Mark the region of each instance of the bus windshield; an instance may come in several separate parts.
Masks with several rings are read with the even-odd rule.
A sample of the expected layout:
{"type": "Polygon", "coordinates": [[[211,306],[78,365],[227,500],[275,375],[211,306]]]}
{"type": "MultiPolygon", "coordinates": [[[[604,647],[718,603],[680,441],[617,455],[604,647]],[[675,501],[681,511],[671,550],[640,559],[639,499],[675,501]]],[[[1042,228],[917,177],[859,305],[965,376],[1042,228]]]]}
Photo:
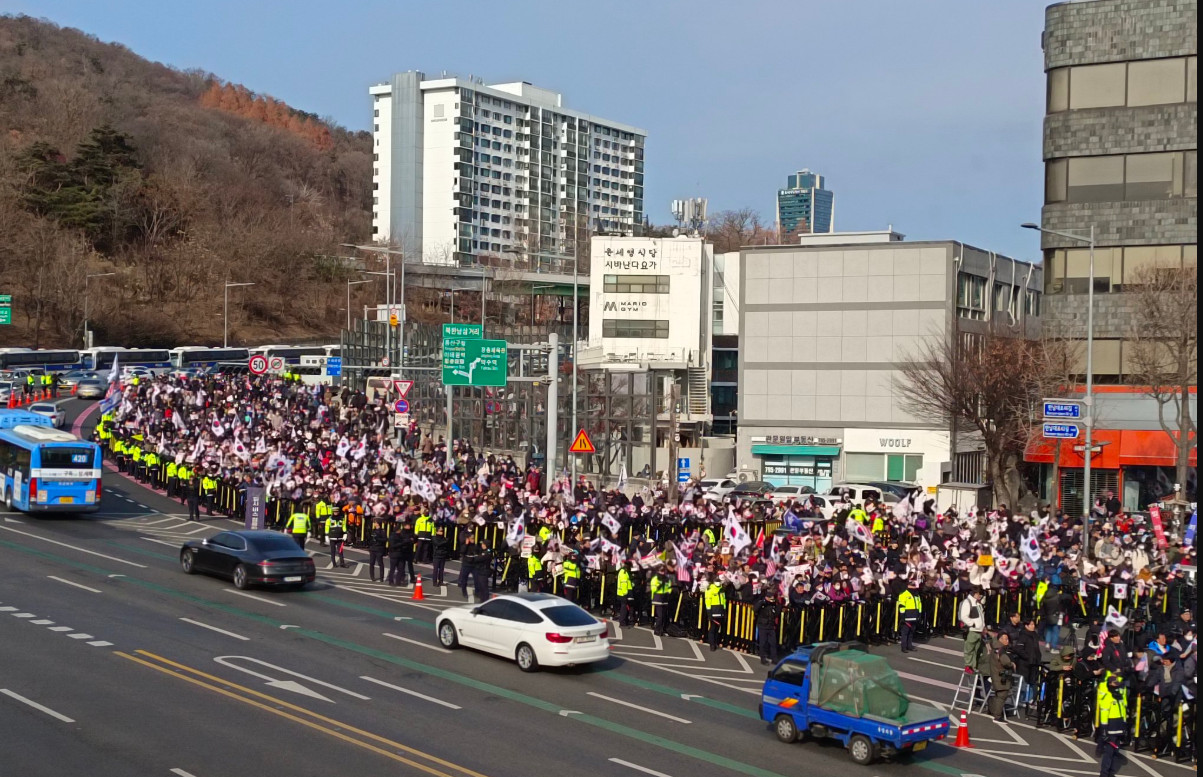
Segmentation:
{"type": "Polygon", "coordinates": [[[46,469],[69,469],[94,468],[94,451],[87,447],[60,447],[43,446],[38,449],[40,456],[40,467],[46,469]]]}

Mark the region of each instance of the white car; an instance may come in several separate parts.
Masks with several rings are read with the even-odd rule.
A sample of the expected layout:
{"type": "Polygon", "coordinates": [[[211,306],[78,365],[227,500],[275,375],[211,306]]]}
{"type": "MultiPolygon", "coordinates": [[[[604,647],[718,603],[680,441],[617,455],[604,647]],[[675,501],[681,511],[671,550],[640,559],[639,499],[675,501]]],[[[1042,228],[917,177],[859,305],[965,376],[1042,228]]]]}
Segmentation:
{"type": "Polygon", "coordinates": [[[722,479],[703,479],[697,484],[703,493],[703,498],[712,501],[721,501],[724,496],[729,493],[738,485],[737,481],[731,478],[726,478],[722,479]]]}
{"type": "Polygon", "coordinates": [[[151,369],[140,366],[131,366],[121,368],[121,376],[123,380],[129,380],[136,376],[140,379],[153,379],[156,375],[151,369]]]}
{"type": "Polygon", "coordinates": [[[791,501],[798,501],[803,500],[807,494],[814,493],[813,489],[808,487],[795,485],[777,486],[777,488],[767,494],[767,498],[774,504],[784,504],[791,501]]]}
{"type": "Polygon", "coordinates": [[[482,604],[449,608],[440,613],[436,621],[436,632],[439,642],[446,648],[469,647],[514,660],[523,672],[534,672],[541,666],[569,666],[603,661],[611,655],[607,625],[574,603],[552,594],[519,593],[499,595],[482,604]]]}
{"type": "Polygon", "coordinates": [[[863,505],[867,501],[872,501],[891,504],[899,501],[897,496],[876,486],[861,484],[842,483],[832,486],[826,495],[833,502],[839,502],[842,494],[847,491],[850,503],[858,503],[863,505]]]}
{"type": "Polygon", "coordinates": [[[40,402],[29,405],[26,409],[30,412],[47,417],[51,419],[55,428],[60,428],[64,425],[66,416],[65,413],[57,404],[49,402],[40,402]]]}

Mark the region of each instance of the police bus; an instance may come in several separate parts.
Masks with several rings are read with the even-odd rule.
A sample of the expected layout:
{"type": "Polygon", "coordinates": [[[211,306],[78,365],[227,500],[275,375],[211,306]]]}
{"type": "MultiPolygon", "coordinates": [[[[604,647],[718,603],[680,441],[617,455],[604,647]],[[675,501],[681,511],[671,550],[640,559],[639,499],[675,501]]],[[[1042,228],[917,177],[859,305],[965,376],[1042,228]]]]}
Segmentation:
{"type": "Polygon", "coordinates": [[[100,446],[53,427],[52,419],[22,410],[0,410],[0,489],[6,509],[28,512],[95,512],[100,508],[102,460],[100,446]]]}
{"type": "Polygon", "coordinates": [[[103,371],[111,369],[115,358],[120,367],[144,367],[157,372],[163,372],[172,369],[171,352],[165,349],[134,349],[118,347],[95,347],[80,352],[82,368],[94,371],[103,371]]]}
{"type": "Polygon", "coordinates": [[[0,370],[27,369],[39,369],[49,372],[65,371],[75,369],[80,366],[80,352],[75,350],[41,350],[19,349],[3,349],[0,353],[0,370]]]}
{"type": "Polygon", "coordinates": [[[194,346],[171,348],[170,353],[171,362],[176,369],[183,369],[189,367],[211,367],[220,363],[246,363],[250,354],[248,348],[214,348],[194,346]]]}
{"type": "Polygon", "coordinates": [[[286,364],[293,366],[299,365],[302,356],[329,356],[331,346],[302,346],[280,345],[265,345],[250,349],[251,354],[263,355],[269,359],[276,357],[284,358],[286,364]]]}

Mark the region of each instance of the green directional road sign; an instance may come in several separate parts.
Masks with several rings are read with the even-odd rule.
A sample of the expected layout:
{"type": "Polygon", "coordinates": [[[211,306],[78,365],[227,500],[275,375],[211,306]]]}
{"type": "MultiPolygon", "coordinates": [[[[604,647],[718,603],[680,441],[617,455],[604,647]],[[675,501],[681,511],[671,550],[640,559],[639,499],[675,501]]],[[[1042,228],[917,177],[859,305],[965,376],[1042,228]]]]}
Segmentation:
{"type": "Polygon", "coordinates": [[[0,325],[10,325],[12,321],[12,311],[11,307],[12,301],[12,295],[8,294],[0,294],[0,325]]]}
{"type": "Polygon", "coordinates": [[[443,353],[442,376],[445,385],[488,387],[502,387],[506,385],[508,361],[508,343],[502,340],[466,339],[451,338],[443,340],[443,353]]]}
{"type": "Polygon", "coordinates": [[[443,337],[444,342],[449,339],[483,339],[484,335],[482,325],[469,323],[453,323],[442,325],[443,337]]]}

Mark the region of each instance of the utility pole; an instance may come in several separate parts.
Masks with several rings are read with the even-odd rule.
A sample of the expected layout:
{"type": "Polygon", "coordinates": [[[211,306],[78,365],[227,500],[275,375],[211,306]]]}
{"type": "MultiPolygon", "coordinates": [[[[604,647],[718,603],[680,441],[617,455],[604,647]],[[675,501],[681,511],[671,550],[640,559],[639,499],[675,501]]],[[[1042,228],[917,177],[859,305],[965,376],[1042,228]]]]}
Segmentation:
{"type": "Polygon", "coordinates": [[[668,498],[670,504],[675,504],[678,497],[678,475],[679,431],[678,418],[679,388],[674,373],[671,379],[671,384],[669,396],[669,414],[670,424],[668,481],[668,498]]]}
{"type": "Polygon", "coordinates": [[[555,466],[557,454],[557,438],[560,432],[558,426],[558,355],[559,339],[557,333],[551,332],[549,336],[547,409],[546,414],[547,423],[546,434],[545,463],[543,483],[545,494],[550,495],[554,479],[555,466]]]}

